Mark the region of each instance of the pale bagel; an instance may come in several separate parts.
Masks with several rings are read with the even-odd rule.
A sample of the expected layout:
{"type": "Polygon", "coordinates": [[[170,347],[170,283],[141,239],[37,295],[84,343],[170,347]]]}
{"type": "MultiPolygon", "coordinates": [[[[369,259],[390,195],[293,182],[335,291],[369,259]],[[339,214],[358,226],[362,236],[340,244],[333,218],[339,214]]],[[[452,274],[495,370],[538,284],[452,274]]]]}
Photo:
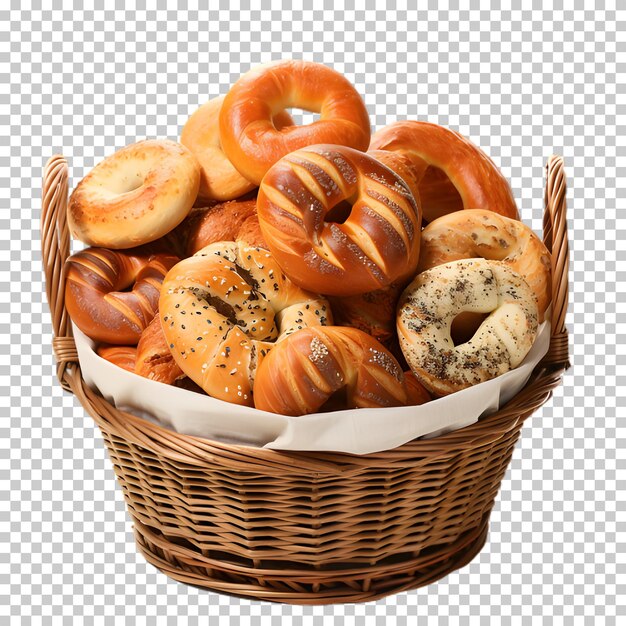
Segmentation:
{"type": "Polygon", "coordinates": [[[200,178],[200,167],[194,155],[184,146],[169,140],[145,140],[122,148],[94,167],[79,183],[70,198],[68,208],[68,222],[71,233],[76,238],[90,245],[112,249],[127,249],[151,242],[167,234],[187,216],[197,197],[200,178]]]}
{"type": "Polygon", "coordinates": [[[435,267],[419,274],[403,293],[398,308],[397,328],[402,351],[412,371],[427,389],[437,395],[446,395],[498,376],[518,366],[531,348],[537,333],[538,315],[535,296],[526,281],[508,266],[500,262],[479,259],[457,261],[435,267]],[[452,322],[458,314],[465,312],[489,314],[469,341],[455,346],[451,336],[452,322]]]}

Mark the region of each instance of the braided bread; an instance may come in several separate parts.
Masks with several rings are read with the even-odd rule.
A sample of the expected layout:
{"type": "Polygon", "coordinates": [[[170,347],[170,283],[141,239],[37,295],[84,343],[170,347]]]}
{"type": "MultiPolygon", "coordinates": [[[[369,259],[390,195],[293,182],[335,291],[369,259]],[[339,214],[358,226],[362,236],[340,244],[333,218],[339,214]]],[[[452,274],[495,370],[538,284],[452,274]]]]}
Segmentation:
{"type": "Polygon", "coordinates": [[[346,147],[319,145],[299,150],[281,159],[264,177],[257,199],[257,209],[261,230],[273,255],[283,270],[296,284],[313,291],[330,295],[353,295],[383,288],[400,278],[414,274],[418,261],[421,217],[418,206],[405,181],[387,167],[368,155],[346,147]]]}
{"type": "Polygon", "coordinates": [[[168,254],[150,254],[142,249],[127,251],[117,251],[100,248],[88,248],[69,257],[66,263],[65,305],[72,320],[88,337],[98,342],[125,345],[136,345],[143,331],[153,319],[157,310],[161,283],[168,270],[178,262],[178,258],[168,254]],[[125,290],[132,286],[131,291],[125,290]]]}
{"type": "Polygon", "coordinates": [[[318,412],[339,393],[345,393],[341,408],[373,408],[406,405],[408,396],[401,367],[392,355],[377,341],[365,333],[356,329],[336,326],[324,327],[319,326],[300,330],[273,348],[259,366],[255,384],[255,408],[271,412],[294,416],[318,412]]]}
{"type": "Polygon", "coordinates": [[[173,267],[165,278],[159,302],[160,318],[166,340],[176,362],[182,371],[210,395],[234,403],[253,406],[252,387],[258,364],[275,342],[308,325],[325,324],[331,321],[330,307],[327,301],[294,285],[282,272],[267,250],[251,247],[241,242],[219,242],[207,247],[173,267]]]}

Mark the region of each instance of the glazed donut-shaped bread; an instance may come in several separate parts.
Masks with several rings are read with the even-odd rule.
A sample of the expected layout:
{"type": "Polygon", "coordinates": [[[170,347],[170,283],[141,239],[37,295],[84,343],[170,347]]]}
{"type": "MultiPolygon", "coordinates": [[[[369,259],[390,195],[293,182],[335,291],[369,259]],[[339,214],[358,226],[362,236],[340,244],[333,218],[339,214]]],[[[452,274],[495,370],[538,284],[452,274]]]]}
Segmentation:
{"type": "Polygon", "coordinates": [[[173,384],[185,375],[175,361],[169,348],[162,328],[158,311],[154,318],[142,333],[137,346],[134,372],[140,376],[166,384],[173,384]]]}
{"type": "Polygon", "coordinates": [[[294,285],[281,271],[278,265],[267,250],[251,247],[241,242],[219,242],[211,245],[173,267],[165,278],[159,302],[159,315],[166,340],[176,362],[185,374],[211,396],[237,404],[253,406],[252,389],[257,366],[274,343],[305,326],[325,324],[332,321],[329,305],[327,301],[294,285]]]}
{"type": "Polygon", "coordinates": [[[422,232],[419,268],[420,272],[435,266],[462,259],[479,258],[501,261],[507,264],[524,278],[534,292],[537,302],[539,323],[543,322],[545,312],[551,300],[551,266],[550,253],[539,237],[527,226],[520,221],[501,216],[489,211],[476,209],[458,212],[443,216],[430,223],[422,232]]]}
{"type": "Polygon", "coordinates": [[[140,249],[131,251],[119,251],[97,248],[88,248],[69,257],[66,263],[65,305],[72,320],[85,334],[95,341],[113,344],[136,345],[143,331],[153,319],[157,310],[161,283],[168,270],[178,262],[178,258],[165,254],[150,254],[140,249]]]}
{"type": "Polygon", "coordinates": [[[131,372],[135,371],[136,358],[137,354],[137,348],[133,346],[125,346],[101,344],[96,351],[99,356],[104,359],[121,368],[131,372]]]}
{"type": "Polygon", "coordinates": [[[257,199],[257,209],[261,230],[275,259],[290,278],[305,289],[330,295],[353,295],[383,288],[402,277],[412,275],[418,263],[421,219],[418,206],[406,183],[394,172],[367,154],[341,146],[321,145],[306,148],[288,155],[275,164],[264,178],[257,199]]]}
{"type": "Polygon", "coordinates": [[[370,140],[370,126],[369,117],[362,99],[347,79],[337,72],[322,64],[290,60],[260,66],[243,75],[232,87],[225,98],[219,115],[221,144],[227,157],[245,178],[258,186],[268,169],[286,154],[309,145],[325,143],[349,146],[359,150],[366,150],[370,140]],[[293,107],[320,113],[319,120],[304,126],[291,126],[278,130],[272,120],[280,110],[293,107]]]}
{"type": "Polygon", "coordinates": [[[518,220],[518,211],[509,184],[492,160],[479,148],[459,133],[435,124],[416,121],[400,121],[382,128],[373,135],[369,150],[385,150],[397,152],[409,158],[413,165],[414,174],[419,182],[419,192],[425,221],[429,223],[441,215],[462,209],[485,209],[518,220]]]}
{"type": "Polygon", "coordinates": [[[399,304],[397,325],[401,348],[410,367],[421,383],[432,393],[440,396],[449,394],[496,377],[518,366],[531,348],[537,333],[537,306],[533,292],[524,279],[504,263],[479,259],[457,261],[435,267],[420,274],[404,291],[399,304]],[[471,339],[456,346],[451,337],[452,321],[461,312],[468,312],[488,314],[471,339]]]}
{"type": "MultiPolygon", "coordinates": [[[[211,100],[203,105],[191,115],[182,130],[180,140],[196,157],[201,167],[201,175],[198,196],[201,201],[224,201],[237,198],[253,190],[256,186],[241,175],[228,159],[221,147],[219,128],[219,116],[224,96],[220,96],[211,100]]],[[[273,124],[277,130],[293,125],[293,121],[290,115],[282,109],[273,118],[273,124]]]]}
{"type": "Polygon", "coordinates": [[[70,197],[68,208],[68,222],[72,235],[87,244],[115,249],[127,249],[151,242],[163,236],[179,224],[189,212],[197,196],[200,178],[200,167],[194,155],[182,145],[166,140],[146,140],[123,148],[96,165],[79,183],[70,197]]]}
{"type": "Polygon", "coordinates": [[[327,327],[313,327],[298,331],[272,349],[260,365],[255,383],[255,408],[279,414],[295,416],[318,412],[336,393],[346,392],[342,408],[374,408],[406,405],[408,397],[402,370],[395,358],[377,341],[365,333],[353,328],[331,326],[327,327]]]}

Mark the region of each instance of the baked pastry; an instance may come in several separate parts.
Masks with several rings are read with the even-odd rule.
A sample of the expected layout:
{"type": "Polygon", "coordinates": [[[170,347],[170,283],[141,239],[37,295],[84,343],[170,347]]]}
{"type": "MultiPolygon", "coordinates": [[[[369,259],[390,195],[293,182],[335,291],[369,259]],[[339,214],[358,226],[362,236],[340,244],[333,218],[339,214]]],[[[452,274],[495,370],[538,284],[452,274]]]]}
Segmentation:
{"type": "Polygon", "coordinates": [[[173,267],[164,280],[159,303],[160,317],[166,340],[176,362],[183,371],[211,396],[238,404],[253,406],[252,387],[258,364],[275,342],[304,327],[332,322],[330,308],[327,301],[296,286],[281,271],[278,265],[267,250],[248,246],[243,242],[220,242],[207,247],[173,267]]]}
{"type": "Polygon", "coordinates": [[[534,292],[537,302],[539,323],[543,322],[545,312],[551,301],[551,264],[550,253],[539,237],[527,226],[520,221],[511,219],[485,210],[475,209],[458,212],[440,217],[428,225],[422,232],[419,268],[420,272],[435,266],[462,259],[479,258],[501,261],[509,266],[523,277],[534,292]]]}
{"type": "Polygon", "coordinates": [[[168,254],[151,254],[143,248],[126,251],[119,251],[100,248],[89,248],[72,255],[66,262],[65,305],[72,321],[89,337],[95,341],[117,345],[136,345],[142,333],[156,314],[161,283],[168,270],[178,262],[178,258],[168,254]]]}
{"type": "Polygon", "coordinates": [[[406,405],[408,397],[402,370],[393,356],[377,341],[358,329],[335,326],[305,328],[296,332],[273,348],[259,366],[255,383],[255,407],[261,410],[287,415],[296,416],[317,412],[341,393],[341,408],[374,408],[406,405]]]}
{"type": "Polygon", "coordinates": [[[411,369],[421,383],[433,394],[443,396],[496,377],[518,366],[531,348],[537,334],[537,304],[532,290],[523,278],[504,263],[479,259],[457,261],[434,267],[418,275],[402,294],[398,309],[397,329],[402,350],[411,369]],[[469,341],[456,345],[450,333],[453,320],[461,311],[488,314],[469,341]]]}
{"type": "Polygon", "coordinates": [[[242,201],[237,200],[221,203],[205,208],[196,208],[174,232],[175,237],[181,242],[185,252],[184,256],[191,256],[208,245],[222,241],[246,241],[250,246],[267,248],[259,227],[255,199],[242,201]]]}
{"type": "Polygon", "coordinates": [[[172,384],[185,375],[177,364],[169,348],[161,324],[158,313],[142,333],[137,346],[136,361],[134,372],[143,377],[167,384],[172,384]]]}
{"type": "Polygon", "coordinates": [[[257,186],[272,165],[289,153],[309,145],[325,143],[349,146],[359,150],[366,150],[370,140],[370,123],[367,110],[360,96],[347,79],[327,66],[317,63],[290,60],[267,64],[253,69],[244,75],[231,87],[224,100],[219,116],[221,145],[228,158],[242,175],[257,186]],[[279,111],[290,106],[320,113],[320,119],[306,126],[289,126],[280,130],[275,127],[273,116],[279,111]]]}
{"type": "Polygon", "coordinates": [[[418,262],[421,218],[418,205],[404,180],[371,156],[346,147],[319,145],[302,149],[288,155],[275,164],[263,179],[257,198],[257,208],[261,231],[274,257],[286,274],[297,284],[304,288],[329,295],[354,295],[384,288],[400,278],[414,274],[418,262]]]}
{"type": "Polygon", "coordinates": [[[412,163],[414,175],[419,182],[419,193],[425,222],[430,222],[442,215],[463,209],[482,208],[515,219],[520,218],[509,184],[492,160],[479,148],[456,131],[431,123],[416,121],[399,121],[391,124],[377,131],[372,138],[369,150],[385,150],[397,152],[408,158],[412,163]]]}
{"type": "Polygon", "coordinates": [[[241,241],[252,247],[257,247],[267,249],[268,247],[260,228],[260,224],[258,219],[258,215],[256,213],[249,217],[242,223],[238,233],[235,236],[235,241],[241,241]]]}
{"type": "Polygon", "coordinates": [[[407,406],[415,406],[424,404],[432,400],[431,396],[424,386],[421,384],[411,370],[409,370],[404,372],[405,382],[407,390],[407,406]]]}
{"type": "Polygon", "coordinates": [[[197,196],[200,178],[200,166],[192,153],[183,146],[168,140],[146,140],[122,148],[95,166],[79,183],[69,199],[68,212],[68,222],[71,234],[86,244],[114,249],[128,249],[157,240],[170,231],[184,219],[192,207],[197,196]]]}
{"type": "Polygon", "coordinates": [[[334,323],[339,326],[344,326],[356,328],[365,332],[391,350],[396,334],[396,306],[403,288],[403,284],[394,283],[387,288],[352,296],[333,296],[328,298],[333,312],[334,323]]]}
{"type": "Polygon", "coordinates": [[[137,348],[133,346],[126,346],[102,344],[96,348],[96,353],[101,357],[115,365],[130,372],[134,372],[137,352],[137,348]]]}
{"type": "MultiPolygon", "coordinates": [[[[224,95],[213,99],[203,105],[191,115],[182,130],[180,140],[196,157],[201,167],[201,175],[198,196],[200,200],[204,202],[229,200],[237,198],[255,189],[256,185],[252,183],[242,176],[232,164],[224,153],[221,146],[219,128],[219,115],[224,99],[224,95]]],[[[280,110],[272,119],[272,123],[277,130],[293,125],[292,117],[284,110],[280,110]]]]}
{"type": "Polygon", "coordinates": [[[175,387],[201,394],[207,396],[206,392],[187,376],[183,376],[177,379],[171,384],[175,387]]]}

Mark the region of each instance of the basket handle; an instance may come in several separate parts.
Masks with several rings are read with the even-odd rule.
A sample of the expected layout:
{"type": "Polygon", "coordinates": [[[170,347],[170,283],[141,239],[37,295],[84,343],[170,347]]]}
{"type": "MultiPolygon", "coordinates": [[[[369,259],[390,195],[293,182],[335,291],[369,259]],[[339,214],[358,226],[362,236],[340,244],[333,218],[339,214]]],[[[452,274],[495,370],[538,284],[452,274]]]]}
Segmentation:
{"type": "Polygon", "coordinates": [[[78,366],[78,358],[69,317],[65,305],[64,297],[65,285],[65,262],[70,253],[70,237],[67,222],[68,182],[69,175],[67,161],[62,155],[53,155],[46,164],[43,175],[41,229],[42,259],[45,277],[47,300],[51,311],[53,330],[53,347],[57,363],[57,375],[63,388],[71,391],[70,382],[78,366]]]}
{"type": "Polygon", "coordinates": [[[569,285],[569,250],[566,215],[566,183],[563,158],[553,154],[546,164],[546,183],[544,199],[543,234],[544,242],[551,254],[552,304],[551,333],[551,344],[548,352],[542,361],[542,365],[558,369],[569,369],[568,336],[565,320],[568,305],[569,285]]]}

